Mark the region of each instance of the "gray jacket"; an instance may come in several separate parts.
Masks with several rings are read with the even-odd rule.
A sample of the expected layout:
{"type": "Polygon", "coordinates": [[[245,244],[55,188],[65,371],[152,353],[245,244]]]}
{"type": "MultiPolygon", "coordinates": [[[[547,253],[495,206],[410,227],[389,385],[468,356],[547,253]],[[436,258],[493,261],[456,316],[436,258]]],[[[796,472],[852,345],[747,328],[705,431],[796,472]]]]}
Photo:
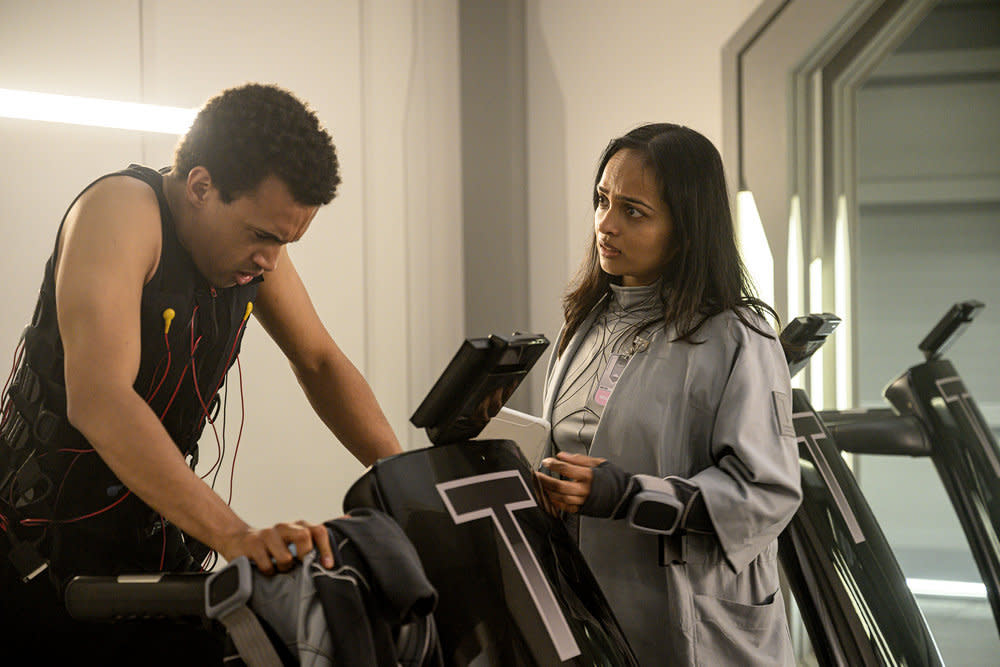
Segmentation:
{"type": "MultiPolygon", "coordinates": [[[[628,472],[681,477],[700,489],[716,533],[712,535],[690,533],[664,538],[630,528],[626,521],[580,517],[580,546],[642,665],[760,665],[793,664],[784,604],[779,588],[776,538],[795,512],[801,498],[799,464],[791,414],[791,391],[787,364],[778,342],[751,331],[730,311],[707,320],[695,336],[701,345],[670,341],[675,335],[660,328],[651,335],[649,348],[632,356],[606,405],[589,454],[608,459],[628,472]]],[[[550,359],[543,401],[543,417],[549,419],[567,368],[598,311],[598,307],[580,327],[561,356],[550,359]]],[[[746,314],[760,329],[771,332],[770,327],[753,313],[746,314]]]]}

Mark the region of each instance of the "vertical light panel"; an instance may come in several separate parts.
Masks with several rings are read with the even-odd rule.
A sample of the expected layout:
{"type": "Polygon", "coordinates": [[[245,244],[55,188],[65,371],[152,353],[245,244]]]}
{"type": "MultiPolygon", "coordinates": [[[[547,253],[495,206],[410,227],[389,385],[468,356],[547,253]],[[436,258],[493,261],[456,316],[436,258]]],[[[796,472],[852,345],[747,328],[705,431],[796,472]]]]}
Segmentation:
{"type": "Polygon", "coordinates": [[[791,197],[788,230],[787,278],[788,282],[787,289],[788,299],[787,303],[789,320],[805,314],[804,293],[805,279],[804,270],[804,251],[800,199],[797,194],[791,197]]]}
{"type": "MultiPolygon", "coordinates": [[[[787,257],[787,317],[788,321],[805,314],[804,293],[805,282],[804,267],[804,253],[800,199],[798,195],[793,195],[790,204],[787,257]]],[[[804,388],[803,379],[805,374],[799,373],[792,378],[792,386],[796,388],[804,388]]]]}
{"type": "Polygon", "coordinates": [[[852,396],[851,387],[851,367],[852,319],[850,311],[850,300],[851,268],[846,199],[842,194],[838,199],[837,214],[835,224],[834,269],[834,291],[835,313],[842,321],[834,335],[836,409],[846,409],[851,407],[852,396]]]}
{"type": "Polygon", "coordinates": [[[743,261],[756,287],[759,298],[769,304],[774,305],[774,267],[773,258],[752,192],[743,189],[737,196],[737,236],[743,261]]]}
{"type": "MultiPolygon", "coordinates": [[[[814,355],[809,365],[810,381],[810,395],[811,401],[815,408],[820,410],[825,408],[824,401],[823,352],[822,346],[814,355]]],[[[809,308],[812,313],[824,313],[823,305],[822,274],[823,270],[821,258],[817,257],[810,262],[809,269],[809,308]]]]}

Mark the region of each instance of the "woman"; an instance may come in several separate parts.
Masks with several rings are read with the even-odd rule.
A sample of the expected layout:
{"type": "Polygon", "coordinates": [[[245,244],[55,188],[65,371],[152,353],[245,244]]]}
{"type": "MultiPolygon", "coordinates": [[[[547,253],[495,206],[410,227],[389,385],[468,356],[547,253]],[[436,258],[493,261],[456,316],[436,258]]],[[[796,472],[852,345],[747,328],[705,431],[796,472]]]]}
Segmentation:
{"type": "Polygon", "coordinates": [[[564,301],[564,326],[547,372],[543,415],[552,423],[552,442],[538,479],[551,510],[563,512],[642,665],[789,664],[792,660],[785,611],[779,588],[776,539],[795,511],[801,498],[797,451],[791,417],[790,380],[782,349],[764,316],[775,311],[754,297],[737,249],[721,159],[715,147],[697,131],[671,124],[644,125],[609,143],[600,160],[594,187],[595,228],[587,258],[564,301]]]}

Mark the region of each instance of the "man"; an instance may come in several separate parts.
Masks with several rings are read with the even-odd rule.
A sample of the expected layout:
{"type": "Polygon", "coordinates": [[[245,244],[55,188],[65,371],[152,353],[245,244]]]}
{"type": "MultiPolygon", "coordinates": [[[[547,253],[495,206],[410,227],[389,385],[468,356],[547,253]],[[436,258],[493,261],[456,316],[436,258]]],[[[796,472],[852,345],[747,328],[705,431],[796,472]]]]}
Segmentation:
{"type": "Polygon", "coordinates": [[[9,539],[0,538],[6,615],[18,616],[15,599],[37,601],[40,580],[51,579],[59,589],[72,575],[197,569],[208,546],[228,561],[245,554],[264,575],[289,569],[295,561],[290,545],[301,555],[315,548],[326,566],[334,563],[325,527],[299,521],[258,529],[244,522],[193,470],[199,435],[217,406],[213,401],[236,354],[251,311],[288,358],[310,403],[338,439],[365,465],[402,450],[366,381],[336,345],[321,322],[284,247],[302,238],[320,206],[330,202],[340,181],[334,146],[314,114],[292,95],[276,87],[252,84],[225,91],[207,103],[178,147],[172,169],[163,173],[135,166],[95,181],[69,207],[46,271],[33,322],[24,335],[24,356],[5,402],[0,439],[0,525],[9,539]],[[47,562],[49,571],[26,584],[19,581],[47,562]]]}

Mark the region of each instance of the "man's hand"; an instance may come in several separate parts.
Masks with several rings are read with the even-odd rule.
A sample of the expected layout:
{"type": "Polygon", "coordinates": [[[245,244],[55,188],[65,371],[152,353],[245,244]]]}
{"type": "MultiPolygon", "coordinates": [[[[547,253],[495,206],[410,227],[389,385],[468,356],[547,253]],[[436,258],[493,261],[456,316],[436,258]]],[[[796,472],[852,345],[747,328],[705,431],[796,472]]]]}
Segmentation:
{"type": "Polygon", "coordinates": [[[328,569],[335,565],[327,528],[323,525],[311,524],[304,521],[298,521],[294,523],[280,523],[270,528],[260,529],[249,529],[232,536],[224,541],[219,551],[223,558],[230,561],[242,555],[247,556],[256,566],[259,572],[265,575],[288,571],[296,564],[297,560],[288,546],[294,545],[296,554],[303,555],[316,548],[321,564],[328,569]]]}
{"type": "Polygon", "coordinates": [[[563,480],[543,474],[538,474],[537,479],[551,507],[557,510],[573,513],[578,512],[591,493],[591,486],[593,478],[593,469],[605,461],[605,459],[564,452],[559,452],[555,458],[548,457],[540,463],[551,472],[563,476],[563,480]]]}

